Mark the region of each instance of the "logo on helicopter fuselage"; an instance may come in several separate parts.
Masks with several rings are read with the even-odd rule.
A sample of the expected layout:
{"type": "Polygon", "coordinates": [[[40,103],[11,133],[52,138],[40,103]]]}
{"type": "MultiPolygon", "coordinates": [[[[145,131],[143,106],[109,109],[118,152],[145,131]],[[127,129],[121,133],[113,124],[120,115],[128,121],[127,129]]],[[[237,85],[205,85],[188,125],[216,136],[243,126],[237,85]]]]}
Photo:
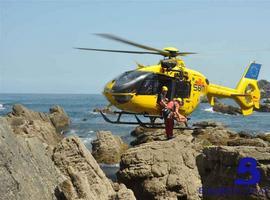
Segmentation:
{"type": "Polygon", "coordinates": [[[205,85],[203,81],[201,80],[203,79],[197,79],[194,84],[193,86],[193,90],[196,91],[202,92],[200,91],[204,92],[205,90],[205,85]]]}

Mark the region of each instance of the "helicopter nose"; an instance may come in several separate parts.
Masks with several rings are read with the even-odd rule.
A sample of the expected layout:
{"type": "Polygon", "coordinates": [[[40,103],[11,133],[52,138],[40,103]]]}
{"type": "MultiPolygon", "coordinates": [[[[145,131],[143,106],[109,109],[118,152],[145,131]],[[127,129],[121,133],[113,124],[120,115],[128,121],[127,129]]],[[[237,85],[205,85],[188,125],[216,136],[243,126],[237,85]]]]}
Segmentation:
{"type": "Polygon", "coordinates": [[[103,93],[103,94],[109,101],[109,96],[111,96],[113,84],[114,84],[114,81],[110,81],[112,82],[107,83],[104,88],[103,93]]]}

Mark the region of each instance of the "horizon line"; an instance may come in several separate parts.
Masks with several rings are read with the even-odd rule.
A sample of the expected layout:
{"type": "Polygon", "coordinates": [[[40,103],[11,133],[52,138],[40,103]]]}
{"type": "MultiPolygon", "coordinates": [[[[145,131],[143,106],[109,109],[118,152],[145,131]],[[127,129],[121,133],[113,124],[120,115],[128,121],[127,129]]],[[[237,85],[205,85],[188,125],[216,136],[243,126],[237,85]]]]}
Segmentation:
{"type": "Polygon", "coordinates": [[[19,93],[13,92],[0,92],[0,95],[10,95],[17,94],[15,95],[19,94],[32,95],[32,94],[43,95],[102,95],[102,93],[53,93],[55,92],[51,93],[39,93],[31,92],[33,93],[25,92],[27,93],[21,92],[17,92],[19,93]]]}

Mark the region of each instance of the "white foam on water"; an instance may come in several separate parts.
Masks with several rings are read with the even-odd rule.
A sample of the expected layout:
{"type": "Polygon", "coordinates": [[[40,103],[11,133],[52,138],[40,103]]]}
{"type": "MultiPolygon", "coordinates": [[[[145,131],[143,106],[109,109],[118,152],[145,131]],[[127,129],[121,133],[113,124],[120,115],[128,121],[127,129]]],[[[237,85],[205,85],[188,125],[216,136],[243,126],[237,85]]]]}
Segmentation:
{"type": "Polygon", "coordinates": [[[113,164],[109,164],[99,163],[100,167],[108,167],[106,168],[112,167],[112,168],[116,167],[120,167],[119,163],[113,164]]]}
{"type": "MultiPolygon", "coordinates": [[[[89,111],[89,113],[95,115],[99,115],[100,113],[99,112],[89,111]]],[[[105,113],[105,115],[106,115],[106,114],[105,113]]]]}
{"type": "Polygon", "coordinates": [[[211,107],[203,109],[204,111],[214,113],[215,111],[214,112],[213,107],[211,107]]]}
{"type": "Polygon", "coordinates": [[[91,137],[86,137],[88,138],[81,138],[81,140],[82,140],[84,144],[89,144],[95,139],[91,137]]]}
{"type": "Polygon", "coordinates": [[[77,130],[73,129],[70,129],[68,132],[69,134],[76,135],[77,130]]]}
{"type": "Polygon", "coordinates": [[[91,131],[86,132],[90,134],[96,132],[92,130],[89,130],[91,131]]]}
{"type": "Polygon", "coordinates": [[[0,103],[0,110],[4,110],[5,108],[2,103],[1,105],[0,103]]]}

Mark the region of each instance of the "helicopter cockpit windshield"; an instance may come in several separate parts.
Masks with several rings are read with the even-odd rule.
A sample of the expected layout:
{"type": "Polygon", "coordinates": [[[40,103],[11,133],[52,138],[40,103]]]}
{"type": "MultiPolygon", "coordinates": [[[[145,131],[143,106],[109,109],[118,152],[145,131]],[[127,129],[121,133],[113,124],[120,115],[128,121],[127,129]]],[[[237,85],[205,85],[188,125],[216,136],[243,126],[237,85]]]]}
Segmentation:
{"type": "Polygon", "coordinates": [[[129,71],[122,74],[113,81],[115,82],[113,87],[112,90],[115,93],[136,93],[141,84],[145,78],[152,74],[153,73],[141,71],[129,71]]]}

